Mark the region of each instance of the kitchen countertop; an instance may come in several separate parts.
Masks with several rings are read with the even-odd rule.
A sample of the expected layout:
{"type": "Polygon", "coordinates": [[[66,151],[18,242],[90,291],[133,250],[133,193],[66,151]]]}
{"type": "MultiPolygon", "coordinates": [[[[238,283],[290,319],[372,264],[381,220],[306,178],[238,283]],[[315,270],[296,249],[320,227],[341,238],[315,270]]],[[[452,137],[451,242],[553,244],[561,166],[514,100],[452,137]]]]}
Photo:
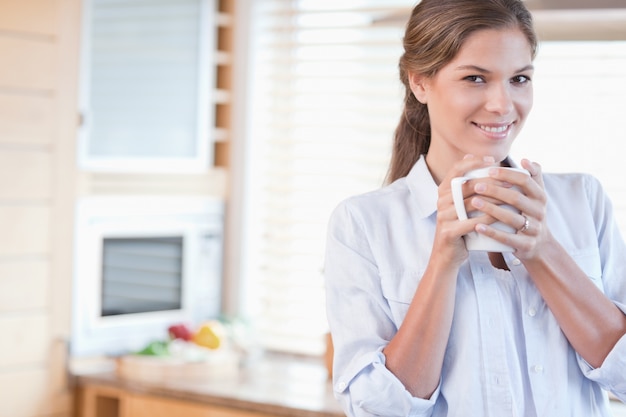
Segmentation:
{"type": "Polygon", "coordinates": [[[152,380],[122,377],[116,371],[116,362],[112,360],[103,360],[73,365],[71,370],[76,386],[82,386],[91,384],[115,387],[132,393],[149,395],[241,410],[263,413],[276,416],[311,417],[341,417],[345,416],[333,395],[330,381],[327,376],[327,371],[322,361],[305,358],[266,354],[256,359],[250,359],[235,372],[218,378],[189,381],[179,378],[152,380]]]}
{"type": "MultiPolygon", "coordinates": [[[[114,360],[81,361],[70,370],[78,387],[90,384],[112,387],[134,393],[231,408],[244,411],[257,412],[275,416],[306,417],[345,417],[337,401],[333,396],[331,384],[324,364],[318,360],[280,355],[265,355],[261,358],[251,360],[234,374],[200,382],[177,379],[154,381],[120,377],[116,371],[116,364],[114,360]]],[[[616,400],[611,402],[615,416],[626,416],[626,405],[616,400]]]]}

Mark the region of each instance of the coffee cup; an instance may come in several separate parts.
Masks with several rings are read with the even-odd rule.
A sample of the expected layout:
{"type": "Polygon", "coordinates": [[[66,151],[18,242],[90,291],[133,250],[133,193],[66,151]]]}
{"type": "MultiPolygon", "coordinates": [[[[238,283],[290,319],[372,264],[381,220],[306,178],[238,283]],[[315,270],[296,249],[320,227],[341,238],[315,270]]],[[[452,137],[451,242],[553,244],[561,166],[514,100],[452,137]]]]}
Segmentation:
{"type": "MultiPolygon", "coordinates": [[[[470,171],[461,177],[453,178],[451,182],[451,189],[455,207],[459,220],[464,220],[482,215],[482,213],[476,210],[466,213],[462,185],[470,179],[483,178],[489,177],[490,167],[470,171]]],[[[463,236],[467,250],[474,251],[503,252],[513,252],[513,248],[489,237],[473,231],[463,236]]],[[[508,225],[499,221],[495,221],[491,226],[501,231],[508,233],[516,233],[515,229],[508,225]]],[[[506,169],[522,173],[529,175],[528,171],[519,168],[503,167],[499,167],[499,169],[506,169]]],[[[504,204],[500,207],[519,213],[515,207],[504,204]]],[[[513,190],[520,188],[513,186],[513,190]]]]}

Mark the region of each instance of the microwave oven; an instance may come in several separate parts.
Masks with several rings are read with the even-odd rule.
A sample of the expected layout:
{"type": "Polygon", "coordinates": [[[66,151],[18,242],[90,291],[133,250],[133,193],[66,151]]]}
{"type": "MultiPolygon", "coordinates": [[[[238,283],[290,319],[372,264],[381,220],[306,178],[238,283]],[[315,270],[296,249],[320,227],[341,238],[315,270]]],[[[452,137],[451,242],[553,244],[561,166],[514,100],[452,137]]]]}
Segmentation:
{"type": "Polygon", "coordinates": [[[86,197],[78,201],[76,209],[72,320],[70,352],[73,356],[116,356],[139,350],[152,341],[168,338],[167,328],[172,324],[183,322],[193,327],[205,320],[217,318],[221,310],[223,226],[224,222],[223,201],[209,198],[180,197],[86,197]]]}

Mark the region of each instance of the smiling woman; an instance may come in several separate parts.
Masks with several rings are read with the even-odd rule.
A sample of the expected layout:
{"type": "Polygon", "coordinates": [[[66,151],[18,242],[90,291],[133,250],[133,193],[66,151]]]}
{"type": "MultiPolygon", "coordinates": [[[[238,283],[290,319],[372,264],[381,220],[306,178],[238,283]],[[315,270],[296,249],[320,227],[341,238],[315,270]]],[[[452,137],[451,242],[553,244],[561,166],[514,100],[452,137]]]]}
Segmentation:
{"type": "Polygon", "coordinates": [[[612,203],[595,177],[585,173],[553,174],[527,158],[517,159],[510,151],[532,107],[532,72],[537,42],[531,15],[521,0],[422,0],[413,8],[403,40],[404,51],[399,61],[400,77],[405,89],[404,107],[395,133],[388,185],[340,201],[329,219],[325,265],[327,314],[334,345],[333,389],[348,416],[384,416],[513,415],[534,416],[611,415],[606,389],[626,402],[622,365],[626,354],[626,268],[623,263],[626,247],[613,214],[612,203]],[[504,246],[470,246],[474,238],[491,239],[504,246]],[[476,375],[479,384],[467,384],[467,375],[476,375]],[[505,169],[518,166],[526,171],[505,169]],[[476,215],[460,215],[470,210],[476,215]]]}
{"type": "MultiPolygon", "coordinates": [[[[327,220],[332,207],[346,196],[378,187],[383,183],[391,151],[392,137],[402,101],[397,69],[404,23],[386,24],[377,18],[404,11],[416,2],[404,0],[335,1],[330,4],[311,1],[297,2],[275,0],[254,3],[254,24],[251,31],[254,78],[250,136],[247,143],[251,157],[247,175],[249,179],[245,245],[250,256],[245,258],[245,314],[255,318],[263,346],[282,351],[319,354],[324,350],[323,335],[326,330],[322,276],[323,251],[327,220]]],[[[613,124],[608,121],[622,119],[619,105],[626,96],[626,41],[551,41],[540,43],[532,80],[535,92],[534,109],[512,149],[513,158],[525,156],[543,163],[545,171],[586,171],[598,175],[613,198],[619,223],[626,227],[626,188],[619,183],[619,152],[605,152],[624,138],[622,133],[611,131],[613,124]],[[590,150],[589,137],[594,144],[590,150]]],[[[578,26],[576,36],[584,37],[585,30],[593,26],[578,26]]]]}

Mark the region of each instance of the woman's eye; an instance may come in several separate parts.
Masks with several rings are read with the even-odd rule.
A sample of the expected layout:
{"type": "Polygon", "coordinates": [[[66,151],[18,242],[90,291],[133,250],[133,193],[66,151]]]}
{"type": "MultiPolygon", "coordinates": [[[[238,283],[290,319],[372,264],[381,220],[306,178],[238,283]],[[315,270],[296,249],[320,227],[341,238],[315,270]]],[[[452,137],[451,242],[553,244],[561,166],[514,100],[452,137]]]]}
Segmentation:
{"type": "Polygon", "coordinates": [[[484,81],[483,77],[475,75],[473,75],[465,77],[465,81],[466,80],[473,83],[483,83],[484,81]]]}
{"type": "Polygon", "coordinates": [[[529,82],[532,80],[527,76],[523,75],[519,75],[514,77],[513,76],[512,82],[518,84],[524,84],[529,82]]]}

